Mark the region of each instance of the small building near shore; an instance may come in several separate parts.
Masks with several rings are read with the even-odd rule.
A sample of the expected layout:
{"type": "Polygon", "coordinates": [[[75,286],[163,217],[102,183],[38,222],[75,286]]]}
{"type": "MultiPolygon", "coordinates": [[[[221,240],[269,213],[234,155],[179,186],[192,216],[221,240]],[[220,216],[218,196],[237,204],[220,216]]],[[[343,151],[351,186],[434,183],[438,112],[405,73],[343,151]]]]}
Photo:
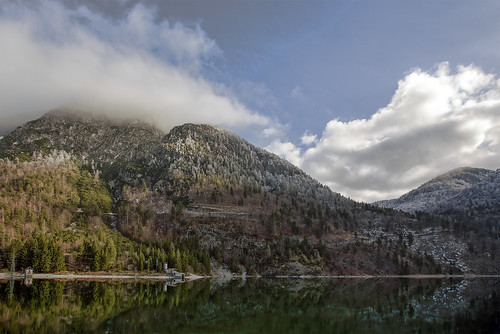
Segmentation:
{"type": "Polygon", "coordinates": [[[178,272],[176,268],[168,268],[168,267],[167,263],[164,263],[163,268],[167,276],[169,276],[177,280],[183,281],[185,280],[185,276],[184,273],[178,272]]]}
{"type": "Polygon", "coordinates": [[[33,269],[30,267],[29,267],[24,270],[24,285],[27,286],[31,286],[33,281],[33,269]]]}
{"type": "Polygon", "coordinates": [[[24,271],[24,274],[25,278],[29,278],[33,277],[33,269],[31,267],[27,267],[24,271]]]}

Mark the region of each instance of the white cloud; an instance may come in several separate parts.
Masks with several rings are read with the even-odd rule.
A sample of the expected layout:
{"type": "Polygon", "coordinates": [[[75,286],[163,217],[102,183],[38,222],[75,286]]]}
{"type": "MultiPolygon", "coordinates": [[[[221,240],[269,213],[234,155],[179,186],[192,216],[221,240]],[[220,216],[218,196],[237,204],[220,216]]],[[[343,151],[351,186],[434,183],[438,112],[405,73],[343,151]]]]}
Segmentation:
{"type": "MultiPolygon", "coordinates": [[[[471,166],[495,169],[500,168],[500,80],[474,66],[458,66],[456,71],[452,74],[447,63],[442,63],[431,73],[416,69],[401,80],[391,102],[368,119],[361,119],[348,122],[333,120],[328,123],[321,137],[314,146],[301,153],[299,149],[291,143],[276,143],[268,148],[285,157],[334,190],[359,200],[369,201],[397,197],[439,174],[460,166],[471,166]]],[[[311,140],[305,135],[306,142],[311,140]]]]}
{"type": "Polygon", "coordinates": [[[265,148],[265,149],[278,155],[286,159],[295,165],[300,167],[301,161],[301,153],[300,149],[296,147],[293,143],[289,142],[283,142],[279,140],[275,140],[265,148]]]}
{"type": "Polygon", "coordinates": [[[303,136],[301,138],[301,143],[304,145],[310,145],[314,144],[317,140],[317,135],[312,135],[307,132],[305,132],[303,136]]]}
{"type": "Polygon", "coordinates": [[[154,11],[138,4],[122,20],[113,20],[94,13],[83,7],[73,10],[51,1],[42,1],[36,10],[17,5],[4,6],[0,12],[0,43],[2,50],[0,65],[0,114],[4,122],[10,122],[16,125],[33,118],[48,110],[62,106],[69,106],[117,117],[138,118],[148,120],[165,129],[186,122],[201,122],[217,124],[235,129],[252,127],[265,128],[270,127],[272,123],[269,118],[249,109],[237,100],[227,87],[223,87],[203,78],[202,71],[204,65],[222,54],[215,41],[209,39],[199,26],[187,27],[179,22],[173,24],[165,20],[157,22],[154,11]]]}
{"type": "Polygon", "coordinates": [[[261,133],[264,138],[275,138],[283,136],[283,129],[280,127],[273,126],[268,128],[263,129],[261,133]]]}

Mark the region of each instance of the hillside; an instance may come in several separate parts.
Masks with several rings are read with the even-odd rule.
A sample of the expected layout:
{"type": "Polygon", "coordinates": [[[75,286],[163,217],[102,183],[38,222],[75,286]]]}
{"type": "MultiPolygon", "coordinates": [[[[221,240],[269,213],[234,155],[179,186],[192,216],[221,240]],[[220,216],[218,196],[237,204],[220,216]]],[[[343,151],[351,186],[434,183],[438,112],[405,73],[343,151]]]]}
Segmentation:
{"type": "Polygon", "coordinates": [[[410,212],[420,211],[429,212],[434,212],[442,205],[468,188],[489,178],[494,172],[490,170],[475,168],[464,167],[458,168],[444,174],[438,176],[427,182],[415,189],[403,195],[397,199],[382,201],[375,203],[380,206],[410,212]]]}
{"type": "Polygon", "coordinates": [[[489,177],[468,187],[455,196],[440,204],[436,211],[441,214],[451,216],[458,220],[467,221],[471,221],[477,224],[484,224],[489,226],[489,228],[496,228],[498,233],[500,217],[500,168],[494,172],[490,173],[489,177]]]}
{"type": "Polygon", "coordinates": [[[382,207],[395,209],[410,212],[420,211],[453,218],[455,220],[482,224],[491,223],[496,223],[500,217],[500,170],[495,171],[484,169],[464,167],[450,171],[431,180],[397,199],[377,202],[376,204],[382,207]]]}
{"type": "Polygon", "coordinates": [[[417,216],[354,202],[330,190],[285,160],[252,145],[229,131],[209,125],[187,124],[176,127],[166,134],[145,123],[97,119],[87,114],[58,110],[22,126],[0,140],[0,164],[3,170],[0,193],[2,267],[9,268],[13,258],[23,259],[15,265],[33,265],[34,254],[40,254],[39,243],[49,245],[56,255],[54,262],[69,270],[158,270],[164,260],[181,270],[218,275],[229,272],[269,275],[336,274],[380,274],[462,272],[498,272],[496,242],[493,236],[468,229],[467,236],[448,220],[435,216],[417,216]],[[477,239],[484,246],[469,253],[470,241],[477,239]]]}

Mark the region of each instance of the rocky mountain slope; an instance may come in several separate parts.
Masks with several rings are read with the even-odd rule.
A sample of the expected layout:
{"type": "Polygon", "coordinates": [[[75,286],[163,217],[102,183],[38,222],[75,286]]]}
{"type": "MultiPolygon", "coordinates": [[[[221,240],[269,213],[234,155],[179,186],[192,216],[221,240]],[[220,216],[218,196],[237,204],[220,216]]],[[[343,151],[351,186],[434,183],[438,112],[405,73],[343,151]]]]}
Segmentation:
{"type": "Polygon", "coordinates": [[[31,152],[36,151],[47,152],[53,149],[65,150],[76,154],[84,159],[94,159],[102,163],[110,164],[123,161],[128,161],[140,158],[146,155],[157,146],[164,135],[161,131],[145,123],[137,121],[111,121],[107,119],[96,117],[91,114],[62,109],[50,112],[36,120],[19,127],[0,141],[0,156],[10,156],[24,152],[31,152]]]}
{"type": "Polygon", "coordinates": [[[66,268],[72,270],[156,270],[165,259],[180,270],[221,274],[231,272],[268,275],[337,274],[384,274],[454,272],[498,272],[496,240],[491,233],[464,228],[457,232],[452,222],[433,215],[414,215],[354,202],[322,185],[288,162],[247,142],[230,131],[208,125],[186,124],[174,128],[166,134],[150,125],[138,122],[97,119],[90,115],[58,110],[22,126],[0,140],[0,166],[5,172],[0,184],[0,213],[2,217],[0,229],[0,266],[9,267],[12,258],[21,257],[25,264],[32,264],[30,254],[39,254],[38,243],[48,242],[60,260],[62,251],[66,268]],[[470,240],[481,242],[482,247],[470,250],[470,240]],[[73,194],[65,199],[63,193],[73,194]]]}

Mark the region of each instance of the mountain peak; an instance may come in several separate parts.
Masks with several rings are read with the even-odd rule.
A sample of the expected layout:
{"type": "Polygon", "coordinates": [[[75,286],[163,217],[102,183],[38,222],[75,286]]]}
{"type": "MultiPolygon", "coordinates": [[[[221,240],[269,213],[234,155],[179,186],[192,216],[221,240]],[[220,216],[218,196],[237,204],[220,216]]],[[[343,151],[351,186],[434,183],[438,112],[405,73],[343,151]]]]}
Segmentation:
{"type": "Polygon", "coordinates": [[[49,151],[53,149],[62,149],[86,157],[95,158],[105,162],[111,162],[115,160],[125,160],[130,159],[138,152],[137,147],[149,146],[155,143],[159,145],[160,141],[165,133],[144,122],[125,120],[113,120],[77,110],[67,109],[58,109],[49,112],[37,119],[29,122],[19,127],[4,138],[0,143],[0,151],[2,156],[15,155],[23,152],[40,151],[49,151]]]}
{"type": "Polygon", "coordinates": [[[221,139],[222,136],[230,137],[233,139],[241,139],[240,137],[228,130],[219,127],[219,126],[207,124],[189,123],[184,123],[186,124],[179,125],[172,128],[167,135],[163,138],[162,142],[166,142],[174,140],[183,140],[188,137],[194,138],[205,139],[221,139]]]}
{"type": "Polygon", "coordinates": [[[436,212],[443,209],[444,207],[448,207],[455,197],[460,196],[463,192],[489,180],[495,173],[494,171],[482,168],[464,167],[460,167],[440,175],[426,182],[419,187],[403,195],[397,199],[377,202],[379,206],[411,212],[419,211],[430,212],[436,212]]]}
{"type": "Polygon", "coordinates": [[[459,167],[436,177],[427,182],[423,186],[434,184],[442,184],[452,182],[452,185],[455,185],[459,187],[467,187],[472,184],[482,181],[486,177],[490,176],[493,171],[486,169],[481,168],[465,167],[459,167]]]}

